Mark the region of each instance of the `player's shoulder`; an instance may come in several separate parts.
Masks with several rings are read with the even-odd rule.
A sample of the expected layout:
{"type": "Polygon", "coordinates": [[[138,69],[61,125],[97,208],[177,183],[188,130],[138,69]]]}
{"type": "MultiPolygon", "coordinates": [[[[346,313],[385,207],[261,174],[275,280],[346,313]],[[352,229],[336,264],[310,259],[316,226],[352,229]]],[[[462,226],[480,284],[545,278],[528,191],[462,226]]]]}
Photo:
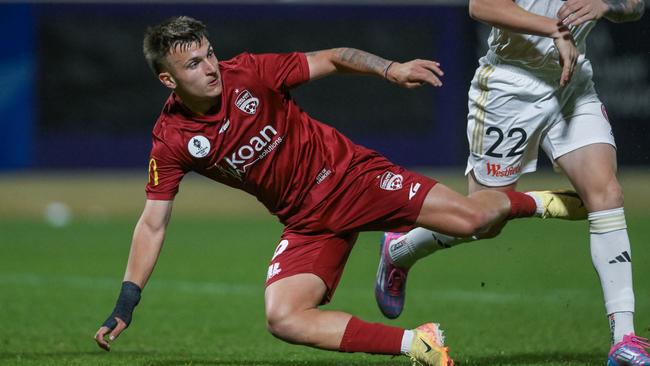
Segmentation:
{"type": "Polygon", "coordinates": [[[252,66],[256,63],[256,55],[248,52],[243,52],[229,59],[220,61],[219,63],[222,70],[236,69],[241,67],[252,66]]]}
{"type": "Polygon", "coordinates": [[[240,67],[254,67],[262,63],[280,60],[303,54],[302,52],[273,53],[257,53],[243,52],[230,59],[219,62],[222,69],[232,69],[240,67]]]}

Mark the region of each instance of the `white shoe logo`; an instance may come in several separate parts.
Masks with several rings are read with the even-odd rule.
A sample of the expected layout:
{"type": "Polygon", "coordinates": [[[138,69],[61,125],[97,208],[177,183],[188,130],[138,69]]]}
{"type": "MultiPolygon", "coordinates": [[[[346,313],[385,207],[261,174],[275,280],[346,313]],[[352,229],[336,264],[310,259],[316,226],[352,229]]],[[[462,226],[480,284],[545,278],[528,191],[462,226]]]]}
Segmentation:
{"type": "Polygon", "coordinates": [[[409,200],[411,200],[417,193],[422,184],[419,183],[414,184],[416,185],[411,184],[409,192],[409,200]]]}

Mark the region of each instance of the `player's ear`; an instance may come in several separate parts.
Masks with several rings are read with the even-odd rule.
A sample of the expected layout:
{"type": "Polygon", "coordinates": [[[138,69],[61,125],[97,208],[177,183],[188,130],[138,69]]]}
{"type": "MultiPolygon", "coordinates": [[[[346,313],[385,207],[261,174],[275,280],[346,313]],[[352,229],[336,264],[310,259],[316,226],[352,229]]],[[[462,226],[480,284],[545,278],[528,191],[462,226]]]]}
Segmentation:
{"type": "Polygon", "coordinates": [[[177,85],[177,84],[172,75],[168,72],[161,72],[158,76],[161,83],[165,86],[171,89],[175,89],[177,85]]]}

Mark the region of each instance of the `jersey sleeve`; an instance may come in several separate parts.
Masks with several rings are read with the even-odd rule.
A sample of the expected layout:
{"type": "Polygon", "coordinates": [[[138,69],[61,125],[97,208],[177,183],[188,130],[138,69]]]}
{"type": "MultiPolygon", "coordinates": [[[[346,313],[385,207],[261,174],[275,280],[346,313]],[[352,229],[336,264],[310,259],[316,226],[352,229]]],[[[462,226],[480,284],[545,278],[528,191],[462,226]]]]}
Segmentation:
{"type": "Polygon", "coordinates": [[[300,52],[292,52],[294,53],[276,54],[252,54],[250,55],[256,67],[258,74],[266,85],[275,90],[284,92],[299,85],[309,81],[309,68],[305,54],[300,52]]]}
{"type": "Polygon", "coordinates": [[[148,181],[145,188],[147,199],[155,200],[173,200],[179,189],[180,182],[186,173],[186,171],[180,163],[173,158],[166,148],[158,146],[154,143],[150,156],[148,170],[148,181]]]}

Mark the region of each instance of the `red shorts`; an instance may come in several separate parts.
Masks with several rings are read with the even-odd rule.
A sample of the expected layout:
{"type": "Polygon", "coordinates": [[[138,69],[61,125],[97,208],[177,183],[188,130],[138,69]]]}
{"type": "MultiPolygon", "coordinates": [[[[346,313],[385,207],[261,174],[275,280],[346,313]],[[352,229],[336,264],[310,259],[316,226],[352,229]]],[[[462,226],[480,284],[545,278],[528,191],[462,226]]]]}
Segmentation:
{"type": "Polygon", "coordinates": [[[328,290],[323,300],[323,304],[329,302],[341,277],[347,259],[360,231],[407,231],[413,227],[427,194],[437,181],[405,169],[392,163],[379,155],[373,155],[351,165],[344,180],[338,186],[325,200],[298,221],[288,224],[268,268],[266,286],[280,279],[302,273],[313,273],[323,280],[328,290]]]}

